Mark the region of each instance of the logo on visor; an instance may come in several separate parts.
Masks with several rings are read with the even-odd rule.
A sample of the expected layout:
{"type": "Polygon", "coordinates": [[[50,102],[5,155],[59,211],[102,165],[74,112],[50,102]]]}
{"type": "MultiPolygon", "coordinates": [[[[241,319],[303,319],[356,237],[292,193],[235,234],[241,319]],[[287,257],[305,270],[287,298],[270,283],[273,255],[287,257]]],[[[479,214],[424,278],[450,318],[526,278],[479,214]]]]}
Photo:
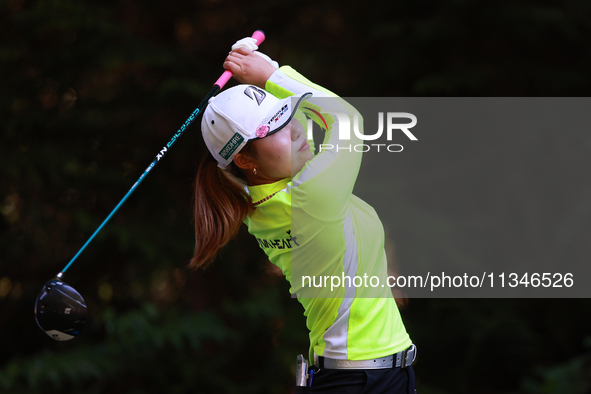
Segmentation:
{"type": "Polygon", "coordinates": [[[254,86],[249,86],[245,89],[244,94],[252,100],[256,100],[256,101],[259,107],[266,96],[266,93],[262,90],[254,86]]]}
{"type": "Polygon", "coordinates": [[[223,159],[228,160],[231,156],[242,143],[244,139],[240,134],[236,133],[235,133],[233,137],[229,140],[219,153],[219,154],[223,159]]]}
{"type": "Polygon", "coordinates": [[[280,108],[272,117],[266,119],[266,122],[269,126],[273,123],[277,123],[282,116],[288,112],[289,106],[290,105],[286,104],[280,108]]]}

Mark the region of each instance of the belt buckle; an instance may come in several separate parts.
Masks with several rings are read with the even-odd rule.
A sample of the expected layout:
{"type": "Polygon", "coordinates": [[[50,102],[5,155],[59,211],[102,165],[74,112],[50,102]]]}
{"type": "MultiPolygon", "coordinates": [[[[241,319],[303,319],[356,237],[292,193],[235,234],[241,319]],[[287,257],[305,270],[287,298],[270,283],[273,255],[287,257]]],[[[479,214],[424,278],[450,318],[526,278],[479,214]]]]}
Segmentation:
{"type": "Polygon", "coordinates": [[[416,347],[413,343],[409,348],[396,354],[396,364],[394,365],[404,368],[411,366],[416,358],[416,347]]]}
{"type": "Polygon", "coordinates": [[[413,344],[408,348],[405,353],[405,365],[403,366],[407,367],[412,365],[416,358],[417,350],[416,346],[413,344]]]}

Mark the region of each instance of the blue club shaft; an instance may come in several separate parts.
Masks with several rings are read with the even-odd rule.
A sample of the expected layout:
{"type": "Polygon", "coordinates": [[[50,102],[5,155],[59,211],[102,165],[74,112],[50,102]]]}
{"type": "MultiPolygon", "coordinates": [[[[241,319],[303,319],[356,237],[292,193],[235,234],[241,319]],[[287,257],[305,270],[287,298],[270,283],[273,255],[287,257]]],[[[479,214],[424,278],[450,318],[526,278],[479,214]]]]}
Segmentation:
{"type": "Polygon", "coordinates": [[[196,118],[204,109],[207,105],[210,98],[214,96],[222,87],[216,84],[210,91],[198,106],[165,146],[158,153],[155,158],[142,174],[123,198],[111,212],[87,241],[65,267],[57,276],[59,279],[65,273],[106,224],[135,190],[147,175],[166,154],[178,139],[193,122],[196,118]]]}

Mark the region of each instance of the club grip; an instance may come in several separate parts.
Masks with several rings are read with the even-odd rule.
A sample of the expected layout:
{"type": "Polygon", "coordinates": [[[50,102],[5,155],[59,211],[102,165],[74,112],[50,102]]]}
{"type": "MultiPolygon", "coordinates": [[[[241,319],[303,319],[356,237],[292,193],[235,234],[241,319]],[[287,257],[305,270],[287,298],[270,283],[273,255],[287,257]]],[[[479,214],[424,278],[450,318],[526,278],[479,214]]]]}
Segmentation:
{"type": "MultiPolygon", "coordinates": [[[[221,77],[213,84],[218,86],[221,90],[228,81],[229,81],[233,74],[228,70],[226,70],[221,76],[221,77]]],[[[265,40],[265,36],[263,31],[261,30],[256,30],[251,37],[255,39],[256,41],[257,46],[261,46],[259,45],[265,40]]]]}
{"type": "Polygon", "coordinates": [[[265,39],[265,35],[263,31],[261,30],[256,30],[253,34],[252,36],[256,41],[257,46],[260,46],[265,39]]]}

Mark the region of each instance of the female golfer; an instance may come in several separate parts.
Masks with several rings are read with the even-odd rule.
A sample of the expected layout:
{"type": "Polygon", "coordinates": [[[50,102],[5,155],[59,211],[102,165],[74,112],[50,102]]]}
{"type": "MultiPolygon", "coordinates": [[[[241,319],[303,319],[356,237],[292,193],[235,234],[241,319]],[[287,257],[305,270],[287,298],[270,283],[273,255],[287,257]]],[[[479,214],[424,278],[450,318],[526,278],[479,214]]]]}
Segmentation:
{"type": "Polygon", "coordinates": [[[190,267],[197,268],[208,266],[222,247],[235,236],[241,224],[245,223],[271,262],[281,269],[304,308],[310,334],[309,367],[302,363],[303,374],[297,377],[296,393],[415,393],[412,365],[416,351],[402,322],[395,300],[387,286],[375,286],[375,280],[385,280],[387,269],[383,227],[374,209],[352,194],[362,156],[354,147],[362,130],[361,117],[350,105],[331,92],[309,81],[288,66],[278,68],[243,42],[248,48],[233,49],[224,63],[224,68],[231,71],[236,79],[243,84],[228,89],[211,99],[202,119],[202,134],[210,153],[204,158],[198,172],[195,189],[195,214],[196,244],[190,267]],[[315,150],[311,128],[324,130],[323,143],[315,150]],[[374,278],[372,286],[367,283],[367,278],[374,278]]]}

